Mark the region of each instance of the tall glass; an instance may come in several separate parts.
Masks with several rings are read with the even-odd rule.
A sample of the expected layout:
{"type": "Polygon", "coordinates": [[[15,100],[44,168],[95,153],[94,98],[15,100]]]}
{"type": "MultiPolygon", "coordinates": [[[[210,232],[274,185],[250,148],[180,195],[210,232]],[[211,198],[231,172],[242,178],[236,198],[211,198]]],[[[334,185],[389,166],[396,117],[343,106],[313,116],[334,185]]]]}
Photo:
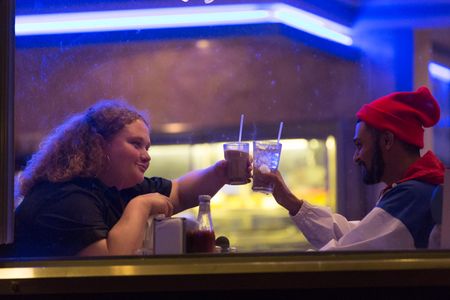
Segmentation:
{"type": "Polygon", "coordinates": [[[278,167],[282,148],[282,144],[275,141],[253,141],[253,181],[252,190],[264,193],[269,194],[273,192],[273,184],[268,183],[261,179],[261,174],[275,171],[278,167]]]}
{"type": "Polygon", "coordinates": [[[248,183],[247,178],[248,171],[249,151],[249,143],[239,142],[233,142],[231,143],[226,143],[223,145],[224,149],[224,156],[228,163],[228,167],[227,171],[229,180],[231,185],[239,185],[248,183]]]}

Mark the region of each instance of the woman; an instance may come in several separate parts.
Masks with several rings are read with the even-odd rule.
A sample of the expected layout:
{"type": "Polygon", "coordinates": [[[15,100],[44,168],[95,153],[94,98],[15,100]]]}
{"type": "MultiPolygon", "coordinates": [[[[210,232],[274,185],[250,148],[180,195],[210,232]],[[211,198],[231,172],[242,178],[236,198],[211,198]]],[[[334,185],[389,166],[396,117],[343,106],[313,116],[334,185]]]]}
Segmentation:
{"type": "Polygon", "coordinates": [[[227,166],[226,161],[220,161],[208,168],[191,172],[175,180],[169,180],[157,177],[149,178],[143,176],[149,166],[151,158],[147,152],[151,144],[148,121],[135,109],[120,101],[103,101],[94,105],[84,113],[74,116],[53,131],[42,144],[39,150],[30,160],[20,178],[20,191],[24,199],[16,210],[15,256],[66,256],[133,255],[142,245],[146,222],[150,214],[162,214],[169,216],[197,205],[198,194],[207,194],[214,195],[227,181],[226,170],[227,166]]]}

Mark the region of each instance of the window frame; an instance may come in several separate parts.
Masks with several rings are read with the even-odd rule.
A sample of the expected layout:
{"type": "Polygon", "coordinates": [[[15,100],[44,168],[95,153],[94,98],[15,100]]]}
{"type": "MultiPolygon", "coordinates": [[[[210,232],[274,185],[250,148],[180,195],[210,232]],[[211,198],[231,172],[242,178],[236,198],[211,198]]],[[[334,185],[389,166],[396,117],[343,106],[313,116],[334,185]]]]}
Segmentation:
{"type": "MultiPolygon", "coordinates": [[[[332,288],[331,292],[357,293],[352,288],[399,287],[406,291],[412,286],[443,288],[450,288],[450,251],[428,251],[397,252],[297,253],[287,253],[219,255],[197,255],[150,257],[119,257],[86,259],[76,258],[60,260],[47,260],[3,261],[0,270],[0,294],[63,294],[133,292],[184,292],[194,294],[199,291],[210,293],[225,290],[239,295],[246,291],[257,291],[276,295],[279,290],[290,291],[291,295],[298,295],[299,288],[316,295],[325,287],[332,288]]],[[[8,47],[0,47],[0,220],[0,244],[13,242],[14,147],[14,61],[15,41],[14,30],[15,0],[0,1],[0,43],[8,47]]]]}
{"type": "Polygon", "coordinates": [[[0,1],[0,44],[5,46],[0,47],[0,158],[0,197],[0,244],[8,244],[13,242],[14,228],[14,213],[13,209],[14,187],[14,98],[14,75],[15,33],[15,1],[8,1],[0,1]]]}

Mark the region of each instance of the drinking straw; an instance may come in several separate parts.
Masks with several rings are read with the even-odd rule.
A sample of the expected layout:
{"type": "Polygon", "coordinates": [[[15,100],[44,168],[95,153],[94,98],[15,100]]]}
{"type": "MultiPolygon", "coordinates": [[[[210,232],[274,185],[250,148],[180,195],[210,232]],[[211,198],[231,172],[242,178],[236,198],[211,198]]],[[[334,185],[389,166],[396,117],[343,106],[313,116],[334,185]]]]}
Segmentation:
{"type": "Polygon", "coordinates": [[[244,118],[244,114],[241,114],[240,123],[239,138],[239,142],[241,142],[242,135],[243,123],[244,118]]]}
{"type": "Polygon", "coordinates": [[[280,139],[283,126],[283,122],[281,120],[280,125],[278,135],[277,143],[279,144],[280,143],[280,139]]]}

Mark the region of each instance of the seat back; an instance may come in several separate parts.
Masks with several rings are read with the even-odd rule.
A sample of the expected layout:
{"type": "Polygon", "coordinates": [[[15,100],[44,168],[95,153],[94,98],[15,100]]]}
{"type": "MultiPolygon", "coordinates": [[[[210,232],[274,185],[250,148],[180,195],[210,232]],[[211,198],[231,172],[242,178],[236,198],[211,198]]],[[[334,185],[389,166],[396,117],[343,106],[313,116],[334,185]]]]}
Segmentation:
{"type": "Polygon", "coordinates": [[[437,185],[433,191],[431,198],[430,204],[431,208],[431,212],[433,220],[436,224],[433,228],[430,234],[428,242],[428,249],[441,249],[441,231],[442,213],[443,191],[443,185],[437,185]]]}
{"type": "Polygon", "coordinates": [[[442,221],[442,213],[443,193],[443,185],[437,185],[433,191],[430,204],[431,206],[431,211],[432,217],[434,221],[436,224],[440,225],[442,221]]]}
{"type": "Polygon", "coordinates": [[[442,200],[441,235],[441,249],[450,249],[450,170],[448,167],[445,171],[442,200]]]}
{"type": "Polygon", "coordinates": [[[431,197],[431,214],[436,224],[430,234],[430,238],[428,240],[428,249],[450,249],[450,169],[445,169],[444,184],[436,187],[433,192],[433,194],[431,197]]]}
{"type": "Polygon", "coordinates": [[[436,224],[432,230],[430,234],[428,248],[431,249],[450,249],[450,169],[446,169],[445,173],[444,184],[437,186],[434,190],[432,194],[431,201],[431,211],[433,219],[436,224]]]}

